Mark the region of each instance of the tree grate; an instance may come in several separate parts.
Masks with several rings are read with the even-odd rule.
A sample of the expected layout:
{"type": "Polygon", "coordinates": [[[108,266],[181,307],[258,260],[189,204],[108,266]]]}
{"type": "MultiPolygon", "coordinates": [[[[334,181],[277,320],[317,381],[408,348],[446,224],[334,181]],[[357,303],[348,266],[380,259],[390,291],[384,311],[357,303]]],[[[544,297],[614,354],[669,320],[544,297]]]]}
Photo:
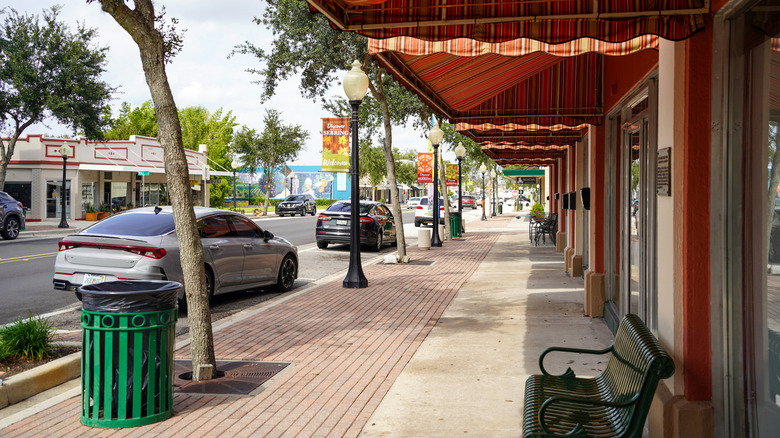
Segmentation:
{"type": "Polygon", "coordinates": [[[174,363],[174,377],[173,388],[175,393],[222,395],[250,395],[262,385],[289,365],[289,363],[275,362],[228,361],[217,361],[217,370],[222,376],[206,381],[194,382],[188,379],[191,375],[191,359],[176,359],[174,363]]]}

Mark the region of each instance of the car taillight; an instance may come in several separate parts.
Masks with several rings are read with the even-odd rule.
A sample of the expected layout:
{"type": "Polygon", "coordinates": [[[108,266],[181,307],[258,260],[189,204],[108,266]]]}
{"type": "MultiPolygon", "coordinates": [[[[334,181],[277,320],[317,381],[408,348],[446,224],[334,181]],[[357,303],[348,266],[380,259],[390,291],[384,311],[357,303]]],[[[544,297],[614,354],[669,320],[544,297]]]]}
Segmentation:
{"type": "Polygon", "coordinates": [[[420,209],[421,210],[425,208],[421,205],[419,205],[415,208],[418,209],[420,209]]]}
{"type": "Polygon", "coordinates": [[[83,242],[67,241],[63,240],[58,243],[59,251],[63,251],[81,247],[86,247],[98,249],[108,249],[125,251],[154,259],[162,259],[167,253],[166,249],[155,247],[149,247],[126,245],[117,245],[83,242]]]}
{"type": "Polygon", "coordinates": [[[318,220],[323,221],[328,221],[332,219],[328,216],[323,214],[321,214],[318,216],[318,220]]]}
{"type": "Polygon", "coordinates": [[[374,221],[372,218],[368,217],[360,217],[360,223],[373,223],[374,221]]]}

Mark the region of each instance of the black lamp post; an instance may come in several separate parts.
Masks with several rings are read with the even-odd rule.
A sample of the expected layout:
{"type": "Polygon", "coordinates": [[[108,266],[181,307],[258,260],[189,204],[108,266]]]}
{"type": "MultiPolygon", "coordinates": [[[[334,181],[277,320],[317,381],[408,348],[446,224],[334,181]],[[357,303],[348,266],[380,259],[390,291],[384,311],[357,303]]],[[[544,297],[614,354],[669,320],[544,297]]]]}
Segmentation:
{"type": "Polygon", "coordinates": [[[492,200],[491,217],[495,217],[496,215],[496,183],[495,185],[496,175],[495,170],[491,170],[490,174],[492,186],[492,200]]]}
{"type": "Polygon", "coordinates": [[[438,232],[439,220],[439,216],[438,187],[439,183],[438,166],[438,148],[443,138],[443,131],[441,130],[437,121],[429,133],[429,138],[434,150],[434,164],[433,193],[433,209],[432,214],[433,218],[433,227],[431,241],[431,247],[442,247],[442,242],[438,232]]]}
{"type": "Polygon", "coordinates": [[[460,216],[461,232],[462,232],[464,228],[463,226],[462,203],[462,161],[465,156],[466,150],[462,143],[460,141],[455,149],[455,153],[458,160],[458,212],[460,216]]]}
{"type": "Polygon", "coordinates": [[[63,171],[61,193],[61,221],[57,228],[69,228],[69,225],[66,220],[66,165],[67,159],[71,151],[70,147],[64,144],[59,150],[60,153],[63,159],[63,171]]]}
{"type": "Polygon", "coordinates": [[[333,175],[329,175],[328,180],[329,178],[330,186],[330,193],[329,206],[332,205],[333,201],[333,185],[334,179],[333,175]]]}
{"type": "Polygon", "coordinates": [[[235,212],[237,203],[236,194],[236,171],[239,165],[236,160],[233,160],[231,164],[233,171],[233,209],[235,212]]]}
{"type": "Polygon", "coordinates": [[[485,212],[485,174],[487,170],[485,164],[482,164],[479,169],[482,175],[482,215],[481,219],[482,221],[486,221],[487,220],[485,212]]]}
{"type": "Polygon", "coordinates": [[[360,62],[356,60],[352,64],[352,68],[345,76],[343,80],[343,87],[352,109],[351,124],[351,134],[352,138],[351,151],[351,167],[350,171],[351,177],[350,236],[350,260],[347,274],[343,282],[343,288],[365,288],[369,284],[362,270],[360,255],[360,215],[359,182],[358,109],[368,89],[368,76],[362,71],[360,62]]]}

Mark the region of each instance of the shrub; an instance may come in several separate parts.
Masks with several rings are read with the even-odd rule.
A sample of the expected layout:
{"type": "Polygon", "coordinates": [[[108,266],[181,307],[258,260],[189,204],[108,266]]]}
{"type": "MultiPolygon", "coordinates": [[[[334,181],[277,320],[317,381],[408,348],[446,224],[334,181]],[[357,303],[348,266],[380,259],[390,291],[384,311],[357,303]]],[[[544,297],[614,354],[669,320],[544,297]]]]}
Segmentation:
{"type": "Polygon", "coordinates": [[[532,208],[531,211],[531,216],[536,217],[543,217],[544,215],[544,208],[542,204],[540,203],[535,203],[532,208]]]}
{"type": "Polygon", "coordinates": [[[21,359],[30,359],[39,360],[48,355],[52,348],[51,338],[55,328],[45,319],[36,317],[30,312],[27,319],[20,318],[10,325],[0,329],[0,354],[9,357],[21,359]]]}

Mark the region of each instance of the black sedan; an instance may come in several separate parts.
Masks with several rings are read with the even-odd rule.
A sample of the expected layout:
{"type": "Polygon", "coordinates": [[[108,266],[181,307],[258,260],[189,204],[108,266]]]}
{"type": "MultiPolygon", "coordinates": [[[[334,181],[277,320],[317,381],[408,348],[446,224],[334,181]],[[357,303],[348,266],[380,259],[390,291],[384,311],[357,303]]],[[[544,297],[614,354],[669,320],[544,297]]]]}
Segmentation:
{"type": "Polygon", "coordinates": [[[316,201],[311,195],[305,194],[297,194],[295,195],[291,195],[284,199],[276,208],[276,213],[280,216],[284,216],[288,214],[292,215],[299,214],[303,217],[307,212],[313,216],[316,214],[316,201]]]}
{"type": "MultiPolygon", "coordinates": [[[[372,251],[379,251],[386,242],[396,246],[396,228],[394,218],[389,208],[384,204],[372,201],[360,201],[360,243],[369,246],[372,251]]],[[[335,203],[319,215],[316,225],[316,240],[318,248],[325,249],[331,243],[350,244],[351,201],[340,201],[335,203]]]]}

